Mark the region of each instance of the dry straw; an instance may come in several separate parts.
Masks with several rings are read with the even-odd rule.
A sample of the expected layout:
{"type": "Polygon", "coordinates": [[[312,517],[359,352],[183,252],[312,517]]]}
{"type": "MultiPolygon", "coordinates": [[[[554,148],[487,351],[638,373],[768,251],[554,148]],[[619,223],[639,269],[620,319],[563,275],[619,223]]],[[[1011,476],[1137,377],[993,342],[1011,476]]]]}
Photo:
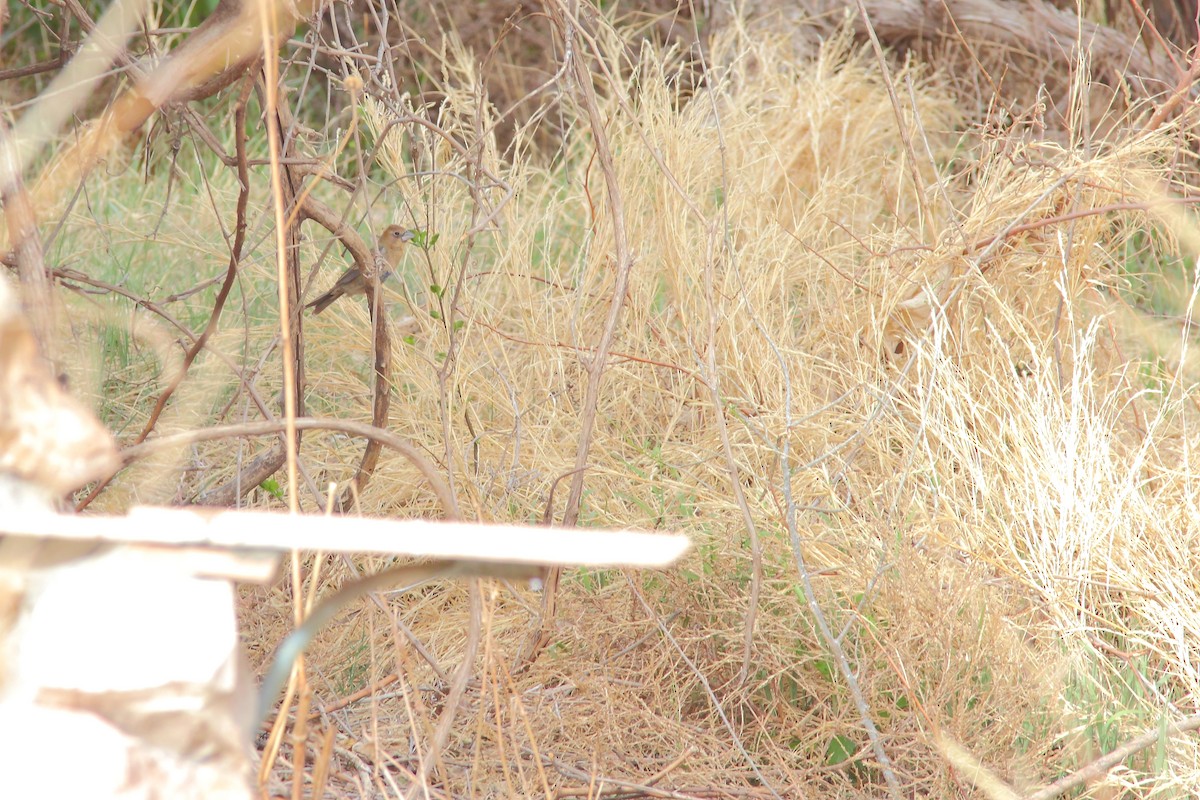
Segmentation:
{"type": "MultiPolygon", "coordinates": [[[[424,589],[385,615],[370,606],[331,627],[309,658],[319,705],[399,671],[400,681],[322,722],[339,728],[328,789],[351,794],[355,770],[387,769],[379,791],[407,796],[406,777],[429,770],[452,796],[528,796],[556,786],[594,796],[622,782],[690,796],[881,797],[888,777],[920,796],[955,797],[969,780],[933,744],[940,729],[962,758],[1021,791],[1036,789],[1161,720],[1182,716],[1200,691],[1192,649],[1199,629],[1193,448],[1188,326],[1147,319],[1125,291],[1126,247],[1167,218],[1147,196],[1164,184],[1173,131],[1131,132],[1129,118],[1105,142],[1046,135],[1035,110],[999,132],[964,116],[938,72],[913,66],[882,75],[872,55],[835,36],[812,62],[796,63],[778,43],[737,29],[708,48],[706,81],[690,99],[680,94],[681,54],[637,45],[596,18],[581,28],[572,57],[589,59],[636,260],[599,402],[580,523],[689,532],[698,548],[682,569],[652,576],[586,572],[566,577],[552,646],[530,665],[519,660],[540,599],[503,585],[480,595],[488,626],[454,731],[431,765],[424,761],[449,674],[462,658],[471,607],[466,588],[424,589]],[[859,684],[855,693],[816,627],[814,605],[835,634],[859,684]],[[804,598],[787,520],[794,519],[812,589],[804,598]],[[761,550],[761,583],[753,587],[748,517],[761,550]],[[435,668],[412,647],[405,628],[418,631],[435,668]],[[884,774],[873,745],[887,752],[893,774],[884,774]],[[873,743],[863,730],[864,709],[879,733],[873,743]],[[749,669],[742,645],[753,618],[749,669]]],[[[594,140],[565,72],[556,97],[537,95],[566,131],[561,151],[540,153],[523,127],[503,151],[495,138],[501,114],[481,92],[474,58],[448,43],[430,80],[441,101],[432,108],[366,100],[357,110],[396,189],[370,210],[372,226],[409,222],[440,238],[404,262],[406,299],[391,295],[397,329],[391,429],[445,470],[465,516],[490,521],[539,521],[558,479],[574,469],[587,362],[601,335],[616,276],[604,178],[592,158],[594,140]]],[[[371,330],[362,306],[345,301],[306,326],[310,412],[367,422],[370,412],[371,330]]],[[[1145,797],[1144,783],[1186,794],[1200,788],[1195,742],[1169,738],[1102,779],[1145,797]]],[[[369,516],[435,516],[439,505],[408,461],[386,453],[358,505],[369,516]]],[[[306,435],[299,467],[317,486],[352,476],[359,446],[339,433],[306,435]]],[[[246,597],[256,653],[287,624],[280,592],[246,597]]],[[[239,457],[235,444],[209,444],[194,452],[208,479],[239,457]]],[[[232,352],[245,335],[262,353],[272,337],[264,319],[214,342],[232,352]]],[[[258,388],[272,398],[281,384],[275,358],[263,360],[258,388]]],[[[1172,255],[1172,238],[1155,236],[1156,258],[1172,255]]],[[[323,268],[328,279],[346,267],[336,253],[323,268]]],[[[336,583],[348,570],[333,562],[322,573],[336,583]]]]}

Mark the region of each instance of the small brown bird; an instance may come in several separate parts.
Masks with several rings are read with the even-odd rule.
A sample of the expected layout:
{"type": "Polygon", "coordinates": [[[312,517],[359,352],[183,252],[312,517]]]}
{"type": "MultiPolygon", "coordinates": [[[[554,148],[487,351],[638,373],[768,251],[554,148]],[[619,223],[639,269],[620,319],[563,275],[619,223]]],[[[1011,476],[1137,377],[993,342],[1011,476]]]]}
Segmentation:
{"type": "MultiPolygon", "coordinates": [[[[377,252],[375,254],[377,270],[381,266],[378,262],[382,261],[385,267],[377,273],[380,282],[387,279],[400,261],[405,245],[415,237],[416,232],[399,225],[389,225],[380,235],[377,252]]],[[[341,275],[332,288],[305,306],[314,309],[314,314],[319,314],[333,303],[344,295],[364,294],[374,286],[356,266],[352,266],[341,275]]]]}

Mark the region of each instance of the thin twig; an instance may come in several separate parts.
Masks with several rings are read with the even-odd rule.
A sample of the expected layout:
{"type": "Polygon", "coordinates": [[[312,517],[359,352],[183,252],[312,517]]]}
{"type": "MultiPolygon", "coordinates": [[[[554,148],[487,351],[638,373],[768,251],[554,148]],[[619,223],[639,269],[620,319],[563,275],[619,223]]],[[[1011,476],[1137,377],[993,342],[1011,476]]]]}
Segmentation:
{"type": "MultiPolygon", "coordinates": [[[[602,381],[628,290],[629,278],[633,264],[633,256],[628,243],[623,200],[604,120],[599,108],[592,76],[584,60],[574,53],[575,31],[574,12],[560,0],[547,4],[547,12],[558,28],[574,75],[574,84],[590,126],[598,160],[606,184],[606,199],[611,220],[616,269],[608,313],[593,357],[587,367],[588,376],[581,413],[574,469],[579,470],[572,479],[562,521],[565,526],[574,526],[578,519],[584,484],[584,471],[588,462],[602,381]]],[[[547,643],[554,617],[560,570],[551,570],[546,580],[543,598],[543,614],[537,638],[529,650],[527,660],[532,660],[539,649],[547,643]]],[[[604,59],[598,48],[593,47],[593,53],[599,62],[604,59]]]]}
{"type": "Polygon", "coordinates": [[[1150,728],[1138,736],[1072,773],[1027,796],[1024,800],[1050,800],[1089,782],[1100,778],[1131,756],[1159,742],[1162,738],[1200,729],[1200,713],[1162,727],[1150,728]]]}
{"type": "MultiPolygon", "coordinates": [[[[734,454],[726,417],[725,398],[721,390],[719,369],[716,362],[719,315],[716,302],[715,271],[718,254],[714,242],[719,234],[722,238],[722,252],[729,261],[731,269],[737,270],[737,254],[731,238],[732,227],[727,202],[722,204],[718,225],[708,224],[707,249],[703,273],[705,302],[708,315],[706,356],[704,360],[705,381],[710,393],[713,415],[720,441],[731,488],[750,542],[751,556],[751,580],[743,634],[743,658],[738,680],[742,686],[748,681],[753,661],[753,641],[762,584],[762,549],[757,527],[747,501],[740,471],[734,454]]],[[[728,198],[730,193],[726,140],[713,84],[709,81],[707,94],[717,134],[721,171],[721,184],[723,195],[728,198]]],[[[710,74],[702,49],[699,56],[704,74],[710,74]]]]}
{"type": "Polygon", "coordinates": [[[664,638],[687,665],[692,674],[701,685],[713,709],[720,719],[734,746],[762,786],[777,800],[783,800],[782,797],[763,773],[751,753],[747,750],[738,733],[703,671],[687,653],[661,617],[656,613],[632,578],[626,575],[626,581],[632,593],[642,608],[656,623],[664,638]]]}
{"type": "Polygon", "coordinates": [[[914,183],[914,190],[911,194],[917,205],[920,220],[931,219],[925,206],[924,192],[925,188],[918,166],[918,162],[909,131],[907,129],[887,59],[869,16],[864,0],[855,0],[856,6],[873,49],[890,103],[896,120],[896,129],[908,157],[906,160],[911,170],[914,183]]]}
{"type": "Polygon", "coordinates": [[[463,650],[463,659],[456,670],[433,736],[421,766],[420,776],[422,785],[426,784],[433,768],[441,763],[443,753],[475,667],[475,662],[482,636],[482,589],[479,579],[470,580],[468,592],[468,628],[463,650]]]}

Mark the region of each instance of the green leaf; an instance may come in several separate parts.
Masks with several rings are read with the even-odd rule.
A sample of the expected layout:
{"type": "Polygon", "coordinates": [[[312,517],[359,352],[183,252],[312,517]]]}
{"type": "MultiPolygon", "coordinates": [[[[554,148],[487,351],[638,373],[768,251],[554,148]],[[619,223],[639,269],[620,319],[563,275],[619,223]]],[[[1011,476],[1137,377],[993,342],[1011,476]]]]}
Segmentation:
{"type": "Polygon", "coordinates": [[[843,735],[837,735],[830,740],[825,750],[825,765],[830,766],[835,766],[846,762],[852,759],[857,750],[856,744],[850,737],[843,735]]]}
{"type": "Polygon", "coordinates": [[[440,237],[441,234],[418,230],[414,232],[413,243],[417,247],[428,250],[434,246],[440,237]]]}

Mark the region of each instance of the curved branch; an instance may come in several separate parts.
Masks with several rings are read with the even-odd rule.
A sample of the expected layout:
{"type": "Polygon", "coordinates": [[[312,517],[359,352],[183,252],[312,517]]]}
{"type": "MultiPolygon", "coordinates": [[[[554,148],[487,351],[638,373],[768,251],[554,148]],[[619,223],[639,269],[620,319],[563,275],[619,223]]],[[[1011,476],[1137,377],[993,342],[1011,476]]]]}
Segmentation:
{"type": "MultiPolygon", "coordinates": [[[[432,464],[408,441],[390,432],[368,424],[344,420],[304,417],[294,419],[297,430],[331,430],[365,438],[395,450],[418,469],[442,504],[445,519],[455,519],[453,498],[445,481],[432,464]]],[[[159,450],[198,442],[240,437],[276,435],[286,430],[285,421],[272,421],[220,426],[158,437],[121,450],[121,457],[124,465],[145,457],[159,450]]]]}
{"type": "Polygon", "coordinates": [[[303,198],[300,209],[302,218],[311,220],[323,227],[339,240],[350,253],[356,267],[364,274],[371,274],[373,258],[369,247],[356,230],[347,224],[344,215],[340,216],[330,207],[310,194],[303,198]]]}
{"type": "MultiPolygon", "coordinates": [[[[374,372],[372,423],[376,428],[382,428],[389,420],[392,359],[391,343],[383,310],[379,301],[377,284],[376,291],[367,293],[368,308],[373,327],[374,372]]],[[[302,217],[316,222],[338,238],[350,253],[357,268],[364,274],[372,274],[373,256],[361,236],[328,206],[310,195],[306,195],[301,202],[300,212],[302,217]]],[[[382,445],[378,440],[371,439],[366,445],[355,478],[338,499],[338,507],[343,510],[351,506],[354,496],[364,489],[377,465],[382,445]]],[[[448,514],[452,514],[454,507],[453,503],[445,506],[448,514]]]]}

